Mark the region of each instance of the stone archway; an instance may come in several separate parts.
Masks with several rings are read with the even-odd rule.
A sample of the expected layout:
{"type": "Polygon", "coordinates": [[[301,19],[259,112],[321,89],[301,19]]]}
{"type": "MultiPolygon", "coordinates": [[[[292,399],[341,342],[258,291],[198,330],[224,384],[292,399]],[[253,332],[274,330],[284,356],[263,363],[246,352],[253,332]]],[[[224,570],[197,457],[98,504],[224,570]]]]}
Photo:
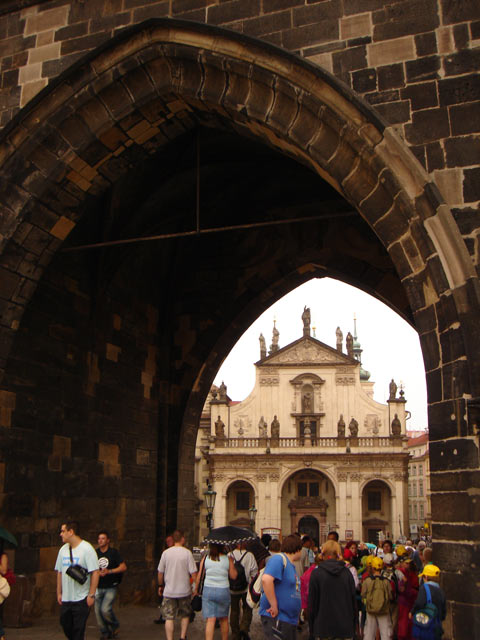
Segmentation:
{"type": "Polygon", "coordinates": [[[392,514],[392,492],[387,483],[381,480],[371,480],[362,488],[362,513],[363,539],[367,542],[379,544],[379,533],[384,538],[391,538],[393,529],[392,514]]]}
{"type": "MultiPolygon", "coordinates": [[[[355,282],[386,300],[418,328],[425,360],[430,408],[430,450],[432,455],[433,529],[444,542],[437,544],[437,556],[444,558],[452,589],[471,568],[472,545],[464,544],[465,564],[452,566],[450,549],[461,536],[463,524],[456,525],[459,502],[465,506],[461,521],[470,519],[471,498],[467,492],[478,463],[477,406],[466,401],[480,396],[478,345],[478,281],[458,228],[435,187],[410,152],[369,106],[327,73],[297,57],[250,38],[210,26],[159,20],[136,26],[77,63],[28,104],[4,130],[0,139],[2,287],[2,309],[0,369],[7,370],[13,342],[26,319],[24,314],[47,267],[89,208],[167,143],[199,126],[215,127],[252,139],[303,165],[334,188],[376,235],[395,271],[373,280],[367,268],[355,282]],[[456,491],[450,491],[454,475],[456,491]]],[[[154,344],[147,348],[141,376],[145,397],[158,388],[161,406],[158,483],[171,498],[168,518],[187,524],[193,501],[191,471],[195,436],[202,406],[215,371],[239,334],[278,293],[318,272],[327,273],[333,269],[328,251],[311,258],[302,256],[286,270],[281,263],[263,270],[261,279],[251,267],[236,281],[233,302],[197,319],[182,299],[165,305],[166,326],[160,367],[155,370],[154,344]],[[170,428],[171,437],[162,441],[170,428]]],[[[58,472],[71,444],[56,419],[46,427],[51,448],[51,472],[58,472]]],[[[10,430],[23,390],[7,374],[2,391],[2,425],[10,430]]],[[[120,466],[119,445],[108,441],[96,452],[103,469],[114,479],[120,466]]],[[[97,344],[83,361],[87,392],[97,385],[99,374],[97,344]]],[[[118,361],[118,344],[100,345],[110,362],[118,361]]],[[[149,451],[138,447],[136,458],[138,465],[149,459],[149,451]]],[[[156,326],[160,301],[150,312],[150,326],[156,326]]],[[[107,224],[100,239],[111,241],[107,224]]],[[[74,292],[79,283],[70,279],[66,285],[74,292]]],[[[86,443],[79,449],[92,456],[86,443]]],[[[75,347],[67,355],[75,359],[75,347]]]]}

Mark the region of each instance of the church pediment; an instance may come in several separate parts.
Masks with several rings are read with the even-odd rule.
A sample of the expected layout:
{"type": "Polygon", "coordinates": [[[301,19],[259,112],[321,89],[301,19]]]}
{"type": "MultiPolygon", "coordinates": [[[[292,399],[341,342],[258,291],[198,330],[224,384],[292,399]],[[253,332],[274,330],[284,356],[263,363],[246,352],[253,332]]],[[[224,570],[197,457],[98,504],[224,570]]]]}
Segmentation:
{"type": "Polygon", "coordinates": [[[358,364],[355,360],[346,355],[311,337],[304,337],[290,344],[264,359],[258,364],[263,365],[297,365],[328,364],[344,365],[348,364],[353,365],[358,364]]]}

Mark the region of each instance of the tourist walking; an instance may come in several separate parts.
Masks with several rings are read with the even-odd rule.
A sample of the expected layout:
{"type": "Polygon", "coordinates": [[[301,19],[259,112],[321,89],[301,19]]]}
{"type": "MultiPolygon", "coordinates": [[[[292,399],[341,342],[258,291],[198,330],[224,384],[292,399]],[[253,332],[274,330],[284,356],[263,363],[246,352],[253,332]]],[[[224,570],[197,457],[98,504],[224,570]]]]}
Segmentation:
{"type": "Polygon", "coordinates": [[[55,566],[57,573],[57,601],[61,606],[60,623],[68,640],[84,640],[86,625],[90,610],[94,603],[99,577],[99,567],[97,555],[92,545],[79,536],[79,524],[75,521],[69,521],[61,525],[60,536],[64,544],[59,550],[55,566]]]}
{"type": "Polygon", "coordinates": [[[322,554],[323,560],[311,574],[308,603],[310,637],[319,638],[353,638],[358,624],[358,619],[355,582],[352,574],[341,559],[341,547],[335,540],[329,540],[322,546],[322,554]]]}
{"type": "Polygon", "coordinates": [[[228,640],[229,628],[228,618],[231,601],[229,578],[234,579],[238,576],[233,559],[227,554],[223,545],[211,543],[208,552],[202,559],[196,581],[194,595],[198,594],[200,580],[204,573],[202,599],[202,615],[206,619],[205,634],[206,640],[213,640],[216,619],[219,619],[222,640],[228,640]]]}
{"type": "Polygon", "coordinates": [[[105,530],[98,532],[98,547],[96,551],[99,563],[100,574],[98,586],[95,599],[95,613],[101,636],[101,640],[106,640],[117,636],[120,624],[113,610],[113,606],[117,593],[117,589],[127,568],[118,550],[110,546],[110,538],[109,533],[105,530]]]}
{"type": "Polygon", "coordinates": [[[167,640],[173,640],[175,618],[179,618],[181,626],[180,639],[185,640],[192,610],[191,605],[192,594],[191,579],[195,580],[197,576],[197,568],[191,551],[184,547],[185,539],[183,531],[177,530],[172,533],[173,545],[162,553],[158,567],[159,596],[163,596],[161,608],[161,615],[165,621],[165,632],[167,640]]]}
{"type": "Polygon", "coordinates": [[[253,554],[246,550],[246,543],[242,542],[236,546],[231,555],[237,570],[237,576],[234,580],[230,579],[231,610],[230,613],[230,624],[232,631],[232,640],[249,640],[249,633],[252,617],[252,610],[246,601],[248,586],[252,578],[256,576],[258,572],[258,566],[253,554]]]}
{"type": "Polygon", "coordinates": [[[262,579],[263,593],[261,597],[259,611],[266,640],[276,640],[280,637],[284,640],[295,640],[297,627],[301,606],[300,580],[295,567],[295,561],[300,559],[302,551],[302,542],[297,535],[292,534],[282,540],[281,552],[272,557],[266,566],[262,579]]]}
{"type": "Polygon", "coordinates": [[[382,576],[383,562],[382,558],[378,557],[374,557],[372,561],[372,575],[366,578],[362,586],[361,594],[366,606],[367,617],[364,632],[364,640],[375,640],[378,629],[381,640],[391,640],[393,631],[390,613],[390,605],[392,601],[392,587],[389,579],[382,576]]]}

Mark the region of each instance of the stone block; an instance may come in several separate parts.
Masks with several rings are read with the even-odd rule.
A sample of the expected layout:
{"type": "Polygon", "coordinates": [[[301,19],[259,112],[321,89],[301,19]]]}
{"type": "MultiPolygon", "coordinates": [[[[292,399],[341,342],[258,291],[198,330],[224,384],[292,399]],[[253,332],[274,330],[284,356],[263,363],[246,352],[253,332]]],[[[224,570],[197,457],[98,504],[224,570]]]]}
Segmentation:
{"type": "Polygon", "coordinates": [[[403,64],[394,64],[379,67],[377,70],[378,78],[378,87],[379,91],[384,91],[405,86],[404,69],[403,64]]]}
{"type": "Polygon", "coordinates": [[[441,334],[440,335],[441,355],[443,363],[454,361],[461,357],[465,356],[465,347],[463,339],[463,335],[461,329],[451,329],[441,334]]]}
{"type": "Polygon", "coordinates": [[[64,5],[59,7],[51,9],[35,14],[31,14],[26,17],[24,34],[29,35],[36,34],[43,31],[48,31],[54,29],[58,29],[68,24],[69,5],[64,5]]]}
{"type": "Polygon", "coordinates": [[[303,26],[284,31],[282,35],[284,47],[289,50],[293,51],[324,42],[329,42],[337,40],[339,36],[339,24],[338,19],[332,18],[323,20],[323,21],[317,24],[303,26]]]}
{"type": "Polygon", "coordinates": [[[446,76],[457,75],[468,73],[475,73],[478,68],[480,68],[480,49],[466,49],[445,57],[444,62],[444,68],[446,76]]]}
{"type": "Polygon", "coordinates": [[[283,11],[250,19],[248,19],[243,21],[243,32],[249,35],[260,36],[284,30],[285,29],[290,29],[292,26],[291,11],[283,11]]]}
{"type": "Polygon", "coordinates": [[[476,132],[480,132],[480,101],[467,104],[456,105],[449,108],[449,112],[452,130],[452,134],[456,136],[463,135],[476,132]]]}
{"type": "Polygon", "coordinates": [[[360,47],[356,47],[333,53],[332,55],[334,74],[341,77],[351,71],[367,68],[366,47],[362,46],[360,47]]]}
{"type": "Polygon", "coordinates": [[[373,67],[377,67],[415,59],[415,49],[413,36],[407,36],[405,37],[392,39],[381,42],[375,42],[367,46],[368,66],[373,67]]]}
{"type": "Polygon", "coordinates": [[[427,164],[427,169],[429,173],[430,173],[436,170],[445,169],[445,163],[444,152],[441,145],[438,141],[425,145],[427,164]]]}
{"type": "Polygon", "coordinates": [[[455,50],[455,45],[453,33],[453,29],[449,26],[443,26],[436,29],[437,47],[438,53],[445,55],[451,53],[455,50]]]}
{"type": "Polygon", "coordinates": [[[373,15],[374,29],[373,34],[375,40],[384,40],[392,38],[431,31],[436,28],[439,22],[437,4],[437,0],[405,0],[401,2],[389,4],[385,4],[381,11],[377,11],[373,15]]]}
{"type": "Polygon", "coordinates": [[[408,83],[418,82],[428,80],[433,80],[439,78],[439,73],[441,66],[441,61],[439,56],[429,56],[406,62],[406,75],[408,83]]]}
{"type": "Polygon", "coordinates": [[[119,446],[115,444],[110,444],[99,442],[98,447],[98,460],[101,462],[114,464],[118,463],[119,453],[119,446]]]}
{"type": "Polygon", "coordinates": [[[465,202],[475,202],[480,200],[480,167],[470,169],[464,169],[463,192],[463,198],[465,202]]]}
{"type": "Polygon", "coordinates": [[[354,90],[360,93],[365,93],[377,90],[377,73],[375,69],[368,68],[352,72],[352,86],[354,90]]]}
{"type": "Polygon", "coordinates": [[[23,84],[37,80],[41,79],[42,67],[41,62],[36,64],[29,64],[20,68],[18,75],[18,83],[23,84]]]}
{"type": "Polygon", "coordinates": [[[55,564],[59,549],[56,545],[55,547],[44,547],[39,549],[38,571],[51,571],[55,564]]]}
{"type": "MultiPolygon", "coordinates": [[[[85,22],[78,22],[74,24],[58,29],[54,31],[54,38],[55,42],[60,42],[66,40],[83,36],[87,34],[89,29],[89,24],[86,20],[85,22]]],[[[38,41],[38,36],[37,37],[37,43],[38,41]]]]}
{"type": "MultiPolygon", "coordinates": [[[[432,471],[446,471],[455,470],[460,471],[472,469],[476,469],[478,464],[478,451],[473,441],[461,438],[453,439],[445,441],[430,442],[430,459],[432,471]],[[477,465],[475,462],[475,453],[477,456],[477,465]]],[[[450,435],[454,437],[457,433],[456,414],[452,414],[451,419],[452,426],[450,435]]],[[[447,516],[443,521],[468,521],[463,518],[453,516],[445,514],[447,516]]]]}
{"type": "Polygon", "coordinates": [[[60,57],[60,53],[61,43],[53,43],[40,47],[36,47],[35,49],[31,49],[29,52],[28,64],[35,64],[43,62],[47,60],[56,59],[60,57]]]}
{"type": "Polygon", "coordinates": [[[477,73],[458,77],[445,79],[438,82],[439,100],[441,106],[450,105],[480,100],[480,75],[477,73]]]}
{"type": "Polygon", "coordinates": [[[410,121],[410,105],[408,100],[404,100],[402,101],[382,103],[376,106],[377,111],[388,123],[393,125],[410,121]]]}
{"type": "Polygon", "coordinates": [[[149,465],[150,463],[150,452],[149,450],[141,449],[137,449],[136,452],[136,464],[139,465],[149,465]]]}
{"type": "Polygon", "coordinates": [[[371,13],[368,12],[341,18],[340,21],[340,40],[346,40],[361,37],[372,34],[372,28],[371,13]]]}
{"type": "Polygon", "coordinates": [[[231,0],[217,5],[212,5],[208,7],[207,14],[207,20],[209,24],[223,24],[257,16],[261,14],[260,7],[260,0],[231,0]]]}
{"type": "Polygon", "coordinates": [[[444,143],[448,167],[457,167],[473,165],[477,164],[480,159],[480,136],[465,136],[463,137],[456,137],[447,139],[444,143]]]}
{"type": "Polygon", "coordinates": [[[418,57],[422,57],[437,53],[437,45],[436,34],[433,32],[427,32],[415,36],[415,43],[417,55],[418,57]]]}
{"type": "Polygon", "coordinates": [[[414,144],[422,144],[448,137],[450,132],[448,113],[446,108],[437,108],[418,111],[412,113],[412,124],[405,124],[405,135],[408,142],[414,144]]]}
{"type": "Polygon", "coordinates": [[[457,205],[463,202],[462,181],[463,176],[461,169],[445,169],[443,170],[438,170],[434,171],[434,179],[442,195],[450,206],[457,205]]]}
{"type": "Polygon", "coordinates": [[[443,24],[451,24],[480,19],[480,6],[476,0],[463,0],[459,2],[456,0],[442,0],[441,2],[442,20],[443,24]]]}
{"type": "Polygon", "coordinates": [[[62,56],[80,52],[89,51],[101,45],[109,39],[109,33],[100,32],[99,33],[91,34],[76,38],[65,40],[60,43],[61,53],[62,56]]]}
{"type": "Polygon", "coordinates": [[[21,91],[20,106],[23,107],[43,89],[47,84],[47,79],[43,79],[30,82],[23,85],[21,91]]]}
{"type": "Polygon", "coordinates": [[[342,8],[339,0],[324,0],[318,3],[295,8],[293,10],[293,27],[308,25],[309,24],[318,24],[327,19],[338,18],[342,15],[342,8]]]}
{"type": "Polygon", "coordinates": [[[412,111],[435,107],[438,106],[438,100],[436,86],[436,82],[425,82],[418,84],[410,85],[401,91],[401,95],[402,99],[410,99],[412,111]]]}

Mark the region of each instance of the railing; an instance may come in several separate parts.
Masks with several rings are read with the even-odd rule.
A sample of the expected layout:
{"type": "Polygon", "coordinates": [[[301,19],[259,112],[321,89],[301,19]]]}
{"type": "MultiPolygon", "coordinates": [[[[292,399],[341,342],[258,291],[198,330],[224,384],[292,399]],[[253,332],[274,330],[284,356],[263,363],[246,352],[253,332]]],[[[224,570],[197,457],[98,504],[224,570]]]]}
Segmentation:
{"type": "Polygon", "coordinates": [[[304,437],[283,437],[279,438],[259,437],[215,438],[215,444],[217,448],[268,448],[272,449],[281,448],[295,448],[309,446],[322,448],[327,447],[344,447],[348,445],[351,448],[385,447],[402,446],[403,442],[399,438],[371,436],[366,437],[350,438],[324,437],[311,437],[309,442],[306,443],[304,437]]]}

